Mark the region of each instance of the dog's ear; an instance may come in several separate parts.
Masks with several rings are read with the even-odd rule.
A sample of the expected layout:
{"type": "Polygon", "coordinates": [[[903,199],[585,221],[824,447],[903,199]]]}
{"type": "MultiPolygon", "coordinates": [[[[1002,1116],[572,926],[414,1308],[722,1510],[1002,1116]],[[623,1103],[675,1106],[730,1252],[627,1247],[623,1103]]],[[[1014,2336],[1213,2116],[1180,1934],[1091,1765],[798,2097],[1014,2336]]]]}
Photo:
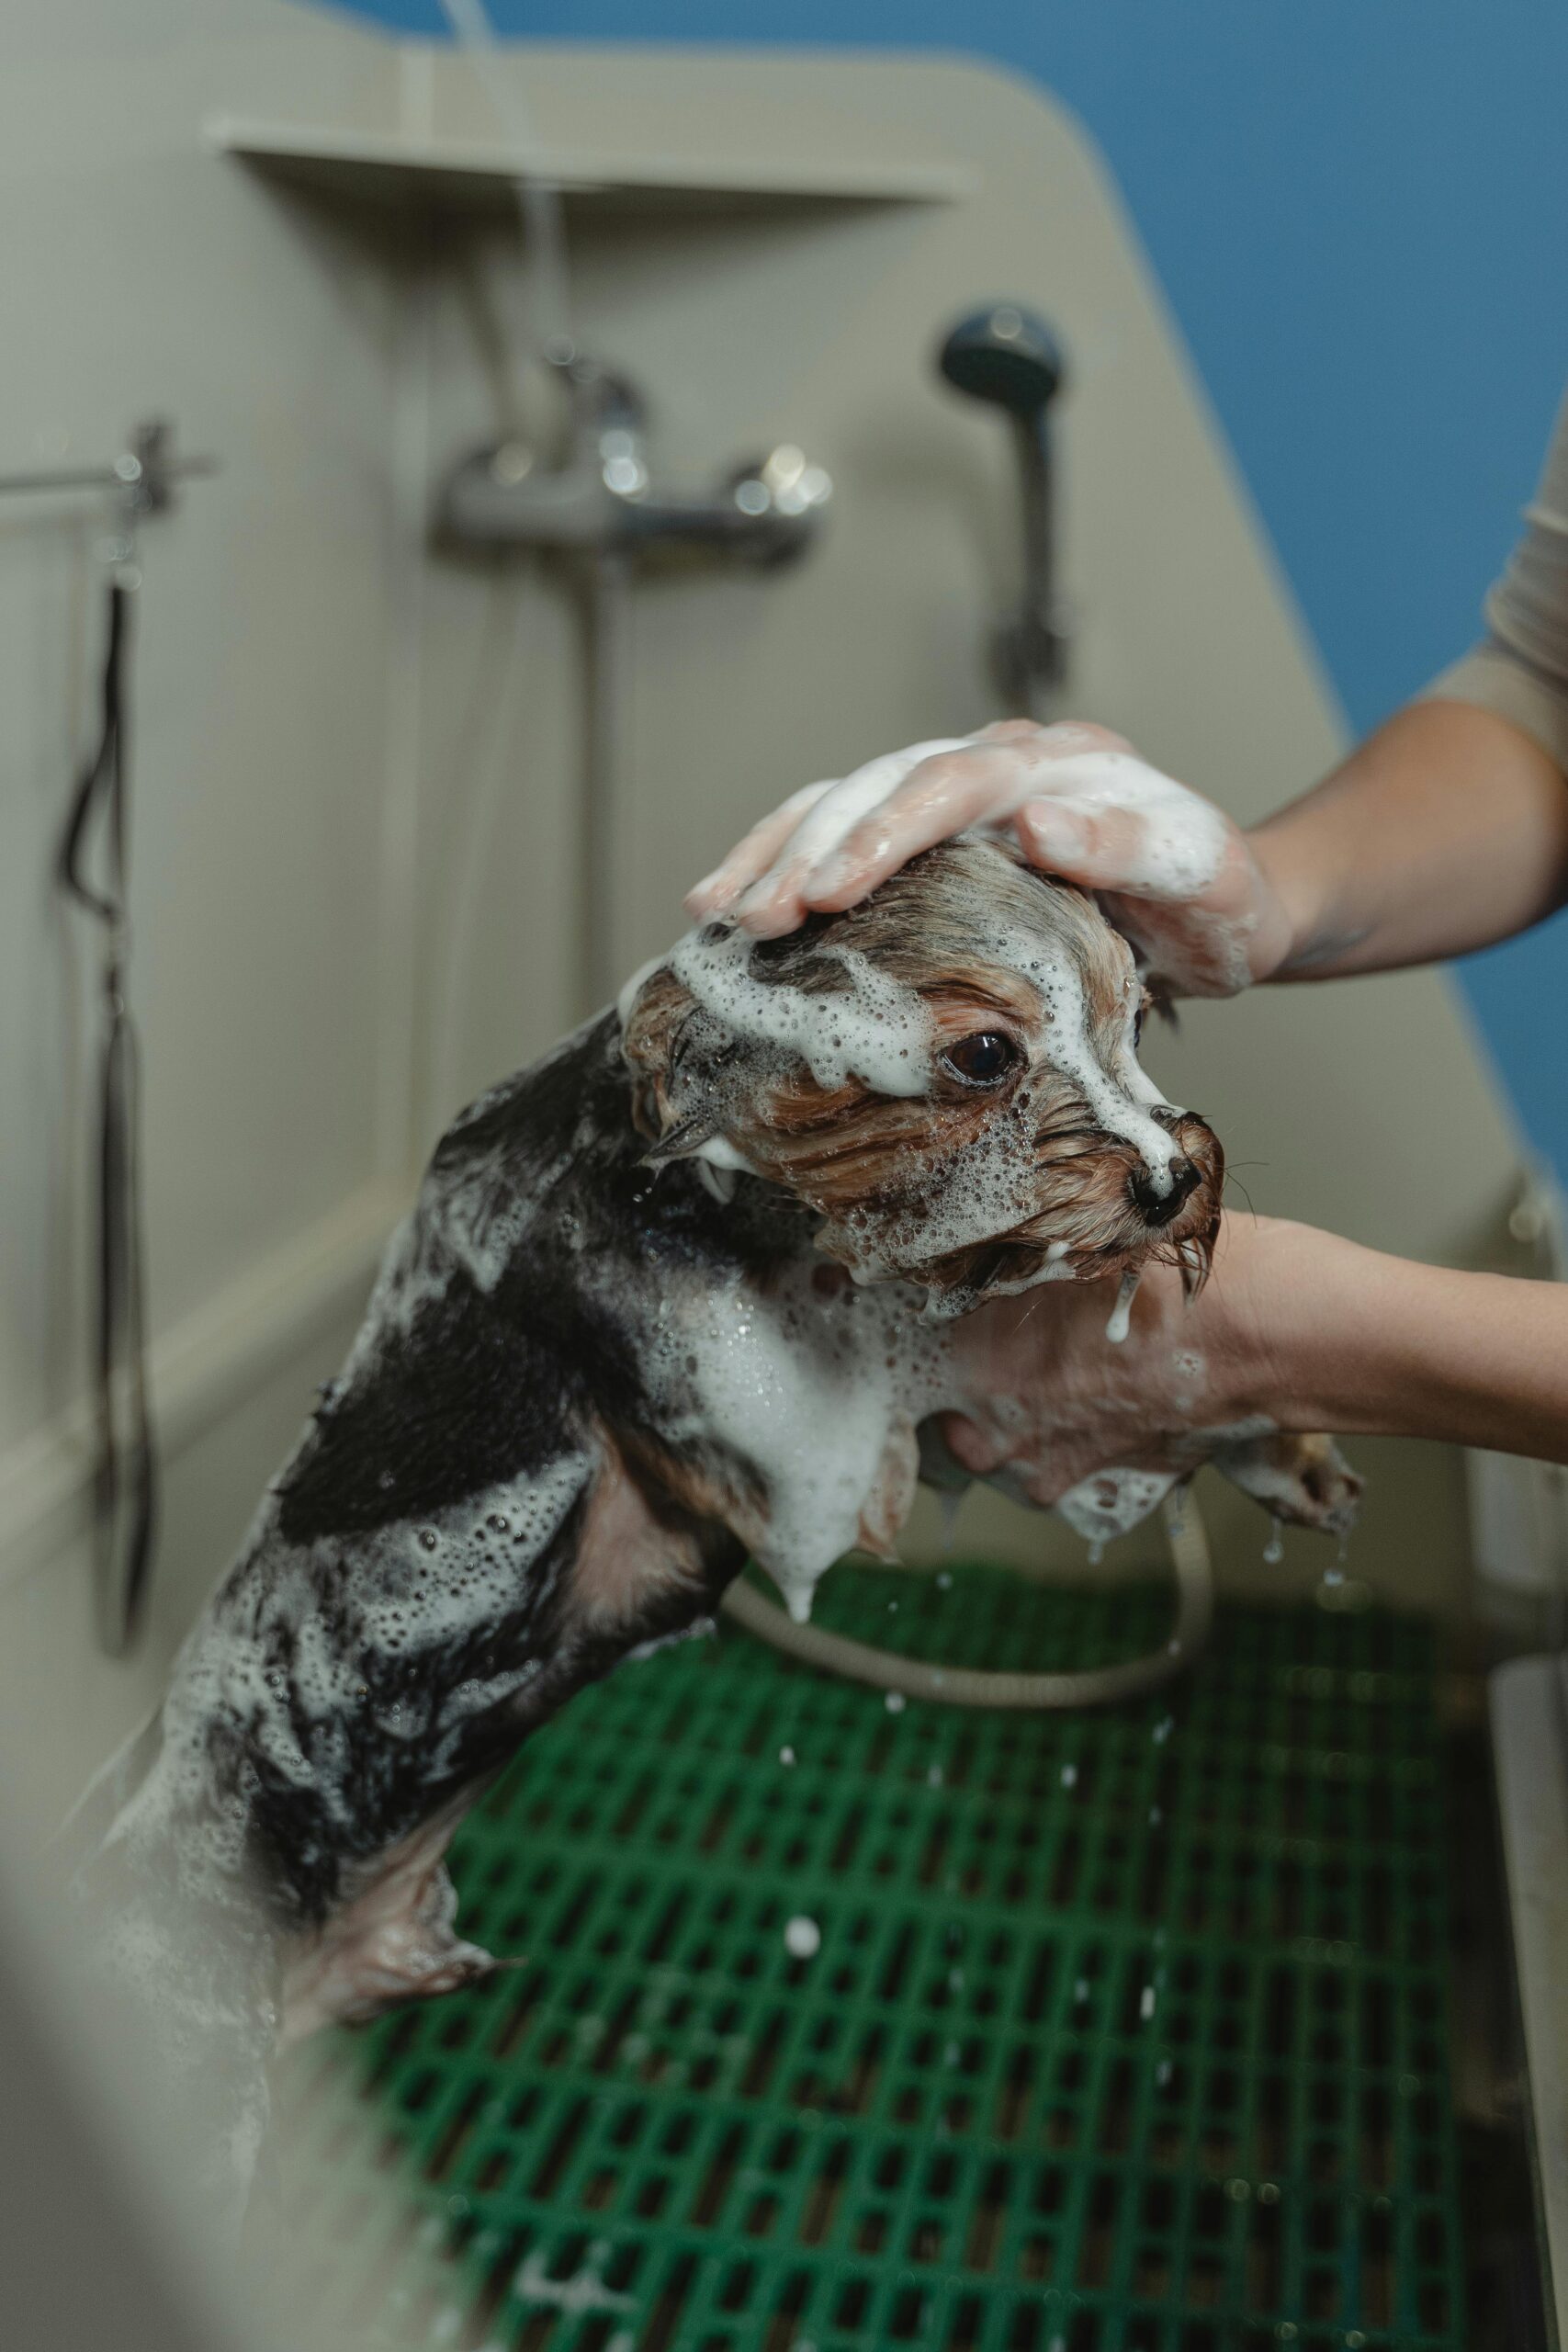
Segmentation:
{"type": "Polygon", "coordinates": [[[1156,975],[1140,972],[1143,984],[1143,1010],[1145,1017],[1152,1016],[1173,1031],[1180,1031],[1180,1020],[1178,1003],[1167,982],[1156,975]]]}
{"type": "Polygon", "coordinates": [[[739,1089],[742,1058],[734,1036],[722,1022],[698,1005],[686,986],[662,966],[643,980],[623,1012],[623,1054],[634,1078],[633,1115],[639,1131],[649,1140],[646,1164],[657,1165],[695,1154],[723,1133],[739,1089]]]}

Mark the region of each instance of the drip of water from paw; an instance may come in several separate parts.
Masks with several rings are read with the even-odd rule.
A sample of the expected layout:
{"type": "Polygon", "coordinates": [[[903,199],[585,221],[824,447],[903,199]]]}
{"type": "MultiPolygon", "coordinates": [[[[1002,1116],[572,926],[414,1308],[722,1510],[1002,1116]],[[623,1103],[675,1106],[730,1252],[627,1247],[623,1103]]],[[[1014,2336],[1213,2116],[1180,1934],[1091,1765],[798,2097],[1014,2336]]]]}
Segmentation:
{"type": "Polygon", "coordinates": [[[1325,1568],[1321,1581],[1325,1590],[1334,1590],[1345,1583],[1345,1565],[1348,1558],[1348,1537],[1342,1534],[1339,1539],[1335,1564],[1325,1568]]]}
{"type": "Polygon", "coordinates": [[[1276,1517],[1271,1519],[1271,1533],[1262,1555],[1264,1562],[1269,1565],[1278,1565],[1283,1557],[1283,1547],[1280,1521],[1276,1517]]]}
{"type": "Polygon", "coordinates": [[[941,1548],[943,1556],[951,1556],[955,1540],[957,1516],[964,1498],[964,1492],[961,1488],[945,1489],[941,1493],[939,1505],[941,1522],[941,1548]]]}

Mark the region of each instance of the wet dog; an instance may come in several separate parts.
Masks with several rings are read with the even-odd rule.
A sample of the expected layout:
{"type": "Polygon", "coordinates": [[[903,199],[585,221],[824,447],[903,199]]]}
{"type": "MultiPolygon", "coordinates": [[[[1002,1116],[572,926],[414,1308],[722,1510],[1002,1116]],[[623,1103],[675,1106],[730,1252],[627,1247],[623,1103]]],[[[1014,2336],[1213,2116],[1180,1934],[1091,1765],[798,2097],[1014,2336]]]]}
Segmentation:
{"type": "MultiPolygon", "coordinates": [[[[469,1108],[441,1139],[414,1211],[391,1245],[356,1343],[176,1663],[161,1713],[96,1792],[107,1825],[86,1872],[117,1973],[138,1983],[171,2071],[197,2072],[235,2183],[243,2180],[265,2120],[264,2062],[276,2037],[464,1984],[493,1963],[457,1935],[443,1854],[458,1818],[537,1724],[632,1648],[705,1619],[750,1553],[803,1614],[820,1573],[856,1544],[886,1550],[913,1498],[920,1422],[965,1400],[946,1320],[985,1296],[1048,1280],[1134,1274],[1156,1254],[1202,1282],[1219,1216],[1222,1151],[1203,1121],[1164,1103],[1135,1059],[1143,992],[1131,952],[1087,897],[1025,870],[998,844],[968,839],[926,853],[861,908],[763,946],[711,925],[637,978],[619,1005],[469,1108]]],[[[1288,1440],[1276,1507],[1331,1521],[1348,1490],[1319,1476],[1292,1493],[1288,1440]]]]}

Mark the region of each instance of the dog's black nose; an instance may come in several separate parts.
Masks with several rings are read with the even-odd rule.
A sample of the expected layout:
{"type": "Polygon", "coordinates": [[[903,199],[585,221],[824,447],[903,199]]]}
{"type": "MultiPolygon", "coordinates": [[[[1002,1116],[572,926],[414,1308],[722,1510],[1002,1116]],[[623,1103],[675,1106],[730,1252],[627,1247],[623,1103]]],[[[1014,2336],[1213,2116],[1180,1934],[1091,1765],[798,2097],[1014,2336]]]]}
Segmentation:
{"type": "Polygon", "coordinates": [[[1131,1177],[1131,1191],[1135,1204],[1148,1226],[1158,1228],[1170,1223],[1201,1181],[1201,1171],[1190,1159],[1178,1153],[1168,1164],[1168,1188],[1163,1193],[1156,1191],[1148,1170],[1140,1165],[1131,1177]]]}

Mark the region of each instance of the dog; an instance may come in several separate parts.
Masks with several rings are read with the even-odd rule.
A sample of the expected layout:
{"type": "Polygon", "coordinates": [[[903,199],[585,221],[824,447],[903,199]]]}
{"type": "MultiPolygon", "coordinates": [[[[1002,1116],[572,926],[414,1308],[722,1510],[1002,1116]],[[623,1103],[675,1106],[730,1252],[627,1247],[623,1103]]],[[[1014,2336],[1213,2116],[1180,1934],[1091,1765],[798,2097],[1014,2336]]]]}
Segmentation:
{"type": "MultiPolygon", "coordinates": [[[[85,1873],[116,1974],[137,1983],[170,2069],[197,2074],[229,2178],[243,2186],[265,2122],[265,2063],[277,2041],[470,1982],[495,1963],[458,1934],[443,1856],[458,1818],[539,1724],[630,1651],[707,1620],[749,1555],[771,1573],[797,1616],[831,1561],[858,1545],[887,1553],[915,1493],[921,1424],[965,1401],[951,1319],[984,1298],[1054,1280],[1134,1276],[1155,1256],[1203,1281],[1219,1217],[1223,1152],[1202,1119],[1165,1104],[1135,1058],[1145,994],[1131,951],[1088,896],[1028,870],[998,842],[967,837],[924,853],[861,907],[762,944],[721,923],[695,932],[629,984],[618,1005],[466,1110],[439,1141],[415,1208],[390,1245],[357,1340],[175,1664],[161,1712],[96,1792],[102,1831],[85,1873]]],[[[1354,1486],[1343,1466],[1300,1483],[1287,1441],[1268,1442],[1273,1507],[1335,1525],[1354,1486]]],[[[1082,1503],[1088,1524],[1151,1508],[1161,1482],[1116,1482],[1082,1503]]]]}

